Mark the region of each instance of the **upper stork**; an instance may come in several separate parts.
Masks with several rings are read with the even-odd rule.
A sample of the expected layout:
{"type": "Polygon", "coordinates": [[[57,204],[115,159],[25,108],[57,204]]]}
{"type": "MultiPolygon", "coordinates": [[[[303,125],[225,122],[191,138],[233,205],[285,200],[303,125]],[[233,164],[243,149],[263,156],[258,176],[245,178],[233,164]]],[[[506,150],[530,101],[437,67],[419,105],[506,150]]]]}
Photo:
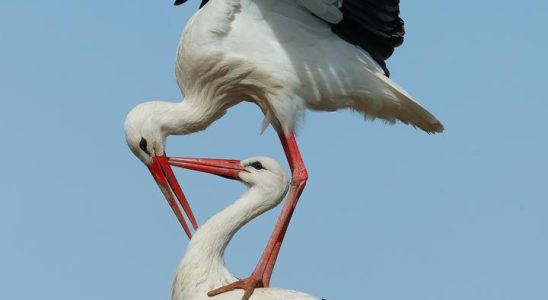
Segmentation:
{"type": "MultiPolygon", "coordinates": [[[[165,155],[165,140],[168,135],[185,135],[205,129],[214,121],[223,116],[227,109],[243,101],[256,103],[264,114],[263,129],[270,125],[277,131],[292,173],[289,195],[266,248],[253,273],[247,278],[216,290],[213,295],[239,287],[251,292],[256,287],[267,286],[286,230],[299,197],[305,186],[308,176],[295,139],[294,129],[305,109],[328,111],[351,109],[369,119],[382,119],[391,123],[398,121],[419,128],[428,133],[443,132],[443,125],[405,91],[388,78],[389,73],[385,61],[403,41],[404,31],[403,21],[399,16],[399,0],[211,0],[202,2],[201,8],[188,22],[182,34],[177,52],[176,75],[178,84],[185,99],[180,103],[155,101],[140,104],[128,114],[125,125],[126,139],[133,153],[147,165],[189,236],[190,231],[174,199],[178,198],[194,228],[197,223],[170,168],[170,161],[165,155]]],[[[186,0],[176,0],[176,6],[186,0]]]]}

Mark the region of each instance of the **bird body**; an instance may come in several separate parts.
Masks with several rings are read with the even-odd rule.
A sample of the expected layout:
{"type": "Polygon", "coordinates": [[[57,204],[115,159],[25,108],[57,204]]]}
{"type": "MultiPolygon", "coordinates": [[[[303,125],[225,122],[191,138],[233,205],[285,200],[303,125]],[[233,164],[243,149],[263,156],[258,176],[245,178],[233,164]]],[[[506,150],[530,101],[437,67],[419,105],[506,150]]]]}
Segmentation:
{"type": "MultiPolygon", "coordinates": [[[[172,171],[164,149],[166,136],[190,134],[205,129],[213,122],[223,116],[227,109],[243,101],[256,102],[265,116],[262,129],[272,124],[278,135],[292,173],[292,178],[287,200],[259,262],[249,277],[213,290],[210,294],[234,293],[233,289],[245,289],[242,300],[248,299],[257,287],[268,287],[277,256],[294,210],[308,179],[308,174],[298,146],[294,131],[300,117],[306,109],[325,111],[348,109],[361,113],[367,119],[379,118],[391,123],[400,121],[431,133],[443,132],[443,125],[405,91],[388,78],[388,71],[384,62],[403,40],[403,22],[399,16],[399,0],[203,0],[201,9],[189,20],[180,39],[176,61],[176,78],[185,100],[179,103],[153,101],[138,105],[127,116],[125,126],[126,140],[133,153],[146,164],[188,236],[192,235],[176,202],[177,198],[195,230],[198,226],[189,205],[172,171]]],[[[236,279],[219,269],[220,276],[215,278],[226,283],[236,279]]],[[[186,0],[176,0],[175,4],[181,4],[186,0]]]]}
{"type": "Polygon", "coordinates": [[[383,69],[368,53],[353,45],[348,43],[332,32],[330,25],[316,17],[294,0],[211,0],[189,21],[182,35],[177,56],[176,72],[177,80],[186,101],[191,102],[193,107],[205,106],[209,109],[219,111],[219,117],[228,108],[241,101],[254,101],[263,111],[267,125],[271,123],[282,128],[287,132],[293,129],[305,108],[324,111],[332,111],[345,108],[360,112],[367,118],[380,118],[393,123],[397,119],[405,123],[414,125],[428,132],[438,132],[443,128],[440,122],[411,98],[406,92],[385,76],[383,69]]]}
{"type": "MultiPolygon", "coordinates": [[[[179,266],[173,283],[172,300],[240,300],[243,294],[243,290],[235,290],[212,297],[206,296],[210,290],[228,284],[237,280],[227,269],[224,263],[224,255],[226,247],[236,232],[249,221],[279,204],[286,193],[288,188],[288,180],[281,166],[273,160],[265,157],[253,157],[240,162],[247,169],[239,174],[240,179],[250,187],[237,201],[212,217],[196,231],[189,243],[185,254],[179,266]],[[257,169],[251,165],[259,161],[262,169],[257,169]]],[[[255,290],[250,299],[261,300],[318,300],[320,299],[301,292],[272,288],[260,288],[255,290]]]]}

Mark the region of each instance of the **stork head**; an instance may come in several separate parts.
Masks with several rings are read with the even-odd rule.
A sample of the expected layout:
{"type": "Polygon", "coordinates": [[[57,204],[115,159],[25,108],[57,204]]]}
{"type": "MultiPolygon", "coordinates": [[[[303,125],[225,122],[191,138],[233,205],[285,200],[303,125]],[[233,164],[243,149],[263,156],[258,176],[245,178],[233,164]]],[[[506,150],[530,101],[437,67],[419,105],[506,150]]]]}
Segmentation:
{"type": "Polygon", "coordinates": [[[221,159],[193,158],[170,158],[169,163],[173,166],[175,166],[216,175],[231,179],[239,180],[251,188],[259,189],[264,194],[270,196],[266,198],[276,202],[271,204],[278,204],[281,200],[287,191],[289,186],[288,177],[278,162],[270,158],[261,156],[244,159],[240,161],[236,160],[221,159]]]}
{"type": "Polygon", "coordinates": [[[180,209],[179,205],[182,207],[194,229],[198,227],[196,220],[177,180],[170,166],[164,150],[165,139],[168,134],[161,128],[165,123],[162,117],[166,111],[173,108],[173,105],[165,102],[154,101],[140,104],[130,111],[126,118],[125,125],[125,132],[126,140],[131,150],[148,168],[161,190],[189,238],[191,237],[191,231],[180,209]]]}
{"type": "Polygon", "coordinates": [[[260,188],[268,192],[274,192],[280,189],[284,194],[288,187],[288,179],[286,174],[278,162],[270,158],[260,156],[258,157],[252,157],[241,161],[240,165],[244,168],[246,172],[240,172],[237,179],[245,183],[246,185],[260,188]]]}
{"type": "MultiPolygon", "coordinates": [[[[131,150],[148,168],[151,174],[157,183],[188,237],[192,236],[187,220],[192,224],[193,228],[197,229],[198,225],[188,202],[171,168],[175,166],[211,173],[233,179],[241,180],[252,186],[259,175],[252,177],[239,177],[240,173],[248,170],[237,160],[225,160],[168,158],[165,153],[165,139],[168,134],[183,134],[194,131],[202,125],[184,127],[190,123],[197,124],[201,121],[191,123],[196,111],[192,110],[185,115],[184,102],[179,106],[168,102],[153,101],[140,104],[130,111],[125,122],[125,132],[126,140],[131,150]],[[174,129],[172,120],[179,120],[174,124],[183,125],[178,131],[174,129]],[[181,207],[186,215],[186,219],[182,212],[181,207]],[[173,112],[183,113],[173,115],[173,112]]],[[[276,168],[276,162],[264,158],[264,165],[278,171],[281,168],[276,168]]]]}
{"type": "Polygon", "coordinates": [[[127,143],[131,150],[141,161],[147,165],[153,164],[153,157],[163,155],[164,151],[165,137],[159,124],[161,124],[157,119],[160,114],[156,113],[158,110],[162,109],[163,103],[154,101],[140,104],[130,111],[126,118],[125,125],[125,134],[127,143]]]}

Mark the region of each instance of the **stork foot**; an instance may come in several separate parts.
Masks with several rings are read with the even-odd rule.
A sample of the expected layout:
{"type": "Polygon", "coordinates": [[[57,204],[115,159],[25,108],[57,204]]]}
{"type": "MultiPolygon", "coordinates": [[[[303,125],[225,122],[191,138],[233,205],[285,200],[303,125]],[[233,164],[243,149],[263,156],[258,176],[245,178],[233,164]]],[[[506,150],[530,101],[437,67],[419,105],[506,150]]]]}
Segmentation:
{"type": "Polygon", "coordinates": [[[237,289],[243,289],[244,293],[241,300],[248,300],[251,296],[256,288],[260,288],[264,287],[263,280],[258,276],[253,273],[251,276],[245,279],[242,279],[227,285],[213,290],[208,292],[207,295],[211,297],[227,292],[237,289]]]}

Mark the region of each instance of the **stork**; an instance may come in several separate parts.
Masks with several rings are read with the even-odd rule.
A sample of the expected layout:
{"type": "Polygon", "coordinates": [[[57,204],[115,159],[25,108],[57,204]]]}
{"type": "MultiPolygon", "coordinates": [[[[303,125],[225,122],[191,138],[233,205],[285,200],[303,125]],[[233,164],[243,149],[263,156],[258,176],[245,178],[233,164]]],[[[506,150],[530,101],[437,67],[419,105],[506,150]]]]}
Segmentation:
{"type": "MultiPolygon", "coordinates": [[[[294,129],[305,109],[324,111],[350,109],[369,119],[381,119],[391,123],[399,121],[431,133],[443,132],[443,126],[437,119],[390,79],[385,61],[402,42],[404,33],[403,21],[399,16],[399,0],[204,0],[200,9],[188,22],[181,36],[176,59],[176,79],[184,98],[182,102],[153,101],[140,104],[130,111],[125,122],[126,140],[133,153],[149,168],[188,236],[192,234],[176,202],[176,197],[196,230],[197,222],[171,169],[164,147],[168,135],[187,135],[204,129],[223,116],[227,109],[243,101],[256,103],[264,115],[263,130],[270,124],[276,130],[288,161],[292,176],[288,197],[259,262],[249,277],[215,290],[213,294],[225,292],[237,288],[252,290],[257,287],[267,287],[286,231],[295,207],[308,179],[308,175],[295,138],[294,129]]],[[[177,0],[174,4],[181,4],[186,0],[177,0]]]]}
{"type": "MultiPolygon", "coordinates": [[[[177,270],[172,289],[172,300],[205,300],[209,299],[230,300],[238,300],[252,295],[246,295],[239,289],[210,298],[207,293],[213,288],[231,283],[237,279],[227,269],[224,263],[224,255],[226,247],[236,232],[251,220],[278,205],[286,194],[289,185],[287,177],[283,169],[275,160],[265,157],[253,157],[240,161],[234,160],[184,159],[178,159],[179,166],[242,181],[249,189],[235,202],[211,218],[196,231],[188,245],[186,252],[177,270]]],[[[255,290],[251,299],[260,300],[320,300],[320,299],[301,292],[272,288],[260,288],[255,290]]]]}

